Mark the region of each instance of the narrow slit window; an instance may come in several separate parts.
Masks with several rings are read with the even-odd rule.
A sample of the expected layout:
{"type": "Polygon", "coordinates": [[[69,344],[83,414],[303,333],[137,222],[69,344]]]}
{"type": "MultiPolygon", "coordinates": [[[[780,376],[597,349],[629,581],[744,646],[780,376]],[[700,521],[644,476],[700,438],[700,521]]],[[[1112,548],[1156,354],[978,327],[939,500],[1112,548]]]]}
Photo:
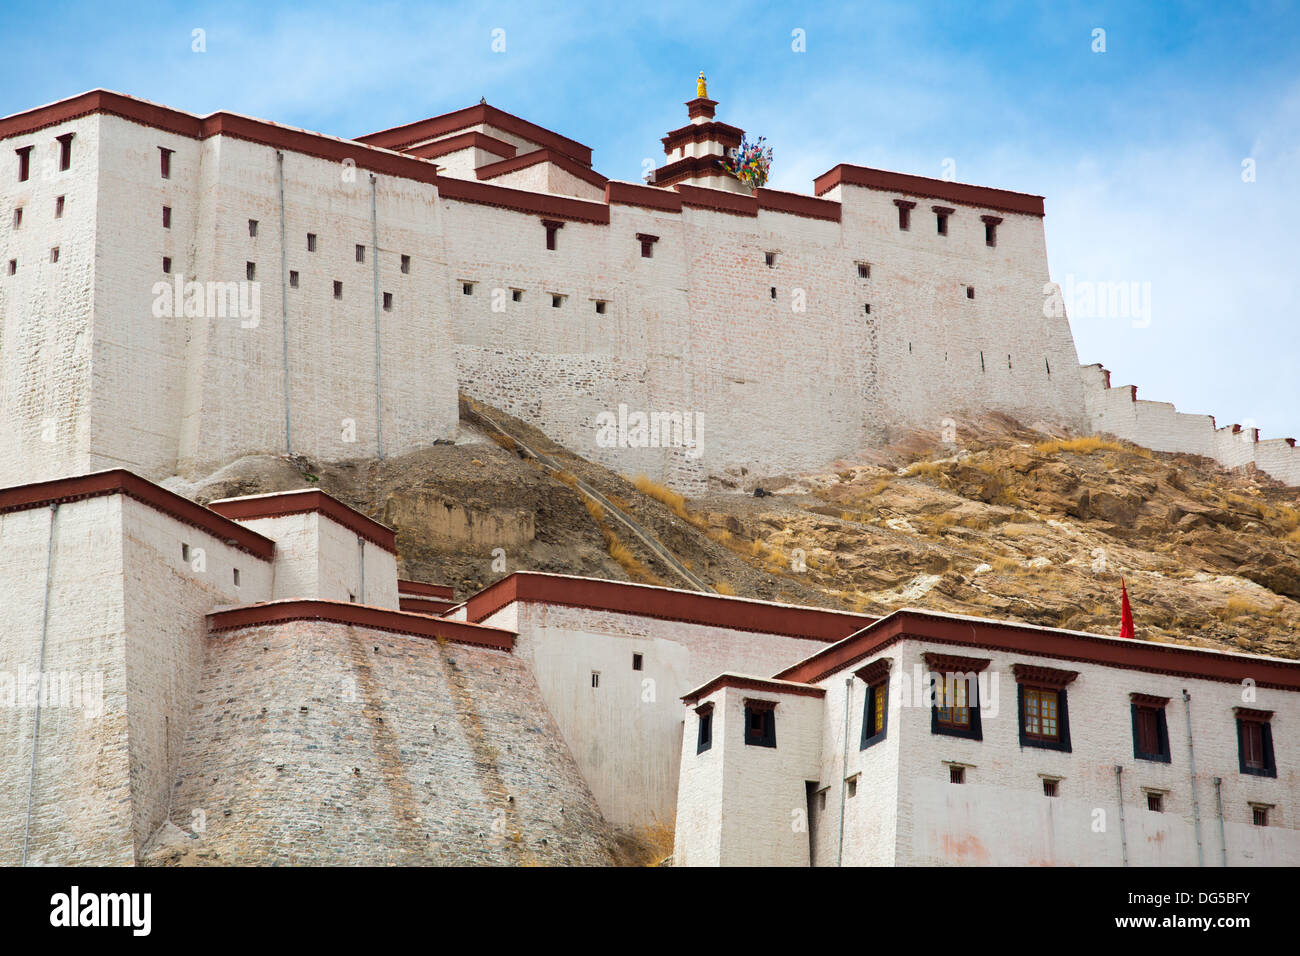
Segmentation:
{"type": "Polygon", "coordinates": [[[598,688],[600,679],[600,673],[592,670],[591,675],[591,688],[598,688]]]}
{"type": "Polygon", "coordinates": [[[985,240],[986,246],[992,247],[996,247],[997,243],[997,227],[1002,221],[1002,218],[986,215],[981,217],[984,224],[985,232],[985,240]]]}
{"type": "Polygon", "coordinates": [[[966,299],[975,299],[975,291],[973,286],[966,286],[966,299]]]}
{"type": "Polygon", "coordinates": [[[257,237],[258,233],[258,221],[253,219],[248,219],[248,231],[250,237],[257,237]]]}
{"type": "Polygon", "coordinates": [[[1043,790],[1044,795],[1048,797],[1056,797],[1058,794],[1058,780],[1050,779],[1045,778],[1042,782],[1043,790]]]}
{"type": "Polygon", "coordinates": [[[957,784],[965,784],[965,766],[949,765],[949,777],[950,783],[957,784]]]}
{"type": "Polygon", "coordinates": [[[163,147],[159,147],[160,155],[160,168],[161,178],[165,179],[169,179],[171,175],[171,159],[174,151],[163,147]]]}
{"type": "Polygon", "coordinates": [[[336,280],[333,283],[333,297],[336,299],[341,299],[343,294],[343,282],[336,280]]]}
{"type": "Polygon", "coordinates": [[[65,196],[59,195],[61,196],[56,197],[55,210],[55,218],[62,218],[65,207],[65,196]]]}
{"type": "Polygon", "coordinates": [[[936,222],[937,234],[946,236],[948,234],[949,218],[955,210],[949,207],[933,206],[932,209],[936,216],[936,222]]]}
{"type": "Polygon", "coordinates": [[[12,276],[12,275],[16,274],[17,264],[17,259],[10,259],[8,262],[8,274],[12,276]]]}
{"type": "Polygon", "coordinates": [[[233,581],[234,587],[239,588],[241,584],[241,580],[240,569],[236,568],[232,568],[233,576],[233,581]]]}
{"type": "Polygon", "coordinates": [[[1252,806],[1252,819],[1253,825],[1264,827],[1268,826],[1269,808],[1261,806],[1252,806]]]}
{"type": "Polygon", "coordinates": [[[164,274],[170,274],[172,271],[172,261],[171,257],[163,257],[162,262],[162,270],[164,274]]]}
{"type": "Polygon", "coordinates": [[[1163,812],[1163,795],[1159,793],[1147,792],[1147,810],[1154,812],[1163,812]]]}
{"type": "Polygon", "coordinates": [[[393,294],[390,292],[384,292],[382,298],[382,306],[384,311],[391,311],[393,303],[393,294]]]}
{"type": "Polygon", "coordinates": [[[51,247],[50,254],[50,263],[57,263],[59,260],[59,256],[60,252],[59,247],[51,247]]]}
{"type": "Polygon", "coordinates": [[[30,159],[33,146],[26,146],[15,150],[18,160],[18,182],[28,181],[30,175],[30,159]]]}
{"type": "Polygon", "coordinates": [[[867,302],[864,306],[864,314],[871,314],[871,304],[867,302]]]}
{"type": "Polygon", "coordinates": [[[777,297],[777,292],[776,287],[770,287],[770,298],[774,301],[777,297]]]}
{"type": "Polygon", "coordinates": [[[775,252],[765,252],[765,262],[768,268],[774,268],[776,263],[777,255],[775,252]]]}
{"type": "Polygon", "coordinates": [[[410,270],[411,259],[410,255],[404,254],[400,258],[400,270],[402,274],[409,274],[410,270]]]}
{"type": "Polygon", "coordinates": [[[643,655],[640,653],[634,653],[632,661],[633,670],[640,671],[643,669],[643,655]]]}
{"type": "Polygon", "coordinates": [[[898,210],[898,224],[900,231],[910,231],[910,215],[912,208],[916,205],[914,201],[900,200],[895,199],[894,202],[898,210]]]}
{"type": "Polygon", "coordinates": [[[170,229],[172,220],[172,212],[171,207],[163,205],[162,210],[162,222],[163,228],[170,229]]]}
{"type": "Polygon", "coordinates": [[[857,269],[859,278],[867,279],[870,278],[871,273],[870,268],[870,264],[866,262],[857,262],[857,269]]]}
{"type": "Polygon", "coordinates": [[[357,263],[365,263],[365,246],[362,244],[356,244],[355,249],[355,259],[357,263]]]}
{"type": "Polygon", "coordinates": [[[313,252],[317,251],[317,236],[313,233],[307,233],[307,249],[309,252],[313,252]]]}
{"type": "Polygon", "coordinates": [[[71,162],[72,144],[75,133],[67,133],[56,138],[60,145],[60,161],[59,168],[61,172],[70,169],[71,162]]]}
{"type": "Polygon", "coordinates": [[[648,234],[637,234],[636,238],[640,242],[641,258],[653,258],[653,254],[654,244],[658,241],[658,237],[648,234]]]}
{"type": "Polygon", "coordinates": [[[557,246],[557,233],[565,224],[561,221],[545,219],[541,221],[545,229],[546,237],[546,249],[550,251],[556,250],[557,246]]]}
{"type": "Polygon", "coordinates": [[[17,230],[21,227],[23,218],[23,207],[16,207],[14,211],[13,220],[13,229],[17,230]]]}
{"type": "Polygon", "coordinates": [[[246,280],[253,281],[256,277],[256,263],[249,261],[251,262],[246,262],[246,280]]]}
{"type": "Polygon", "coordinates": [[[299,288],[299,272],[291,270],[289,274],[289,283],[291,288],[299,288]]]}
{"type": "Polygon", "coordinates": [[[595,300],[595,312],[602,315],[606,314],[606,309],[607,305],[606,301],[600,300],[595,300]]]}

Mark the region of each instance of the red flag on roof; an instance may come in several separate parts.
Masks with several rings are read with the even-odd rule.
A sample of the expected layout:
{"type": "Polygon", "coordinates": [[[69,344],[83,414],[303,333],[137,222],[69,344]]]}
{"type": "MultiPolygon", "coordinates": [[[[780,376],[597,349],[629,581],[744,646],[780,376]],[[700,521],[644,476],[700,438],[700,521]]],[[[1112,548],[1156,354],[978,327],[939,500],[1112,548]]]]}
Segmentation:
{"type": "Polygon", "coordinates": [[[1122,578],[1122,610],[1120,635],[1122,638],[1135,639],[1135,635],[1133,618],[1129,600],[1127,595],[1126,586],[1122,578]]]}

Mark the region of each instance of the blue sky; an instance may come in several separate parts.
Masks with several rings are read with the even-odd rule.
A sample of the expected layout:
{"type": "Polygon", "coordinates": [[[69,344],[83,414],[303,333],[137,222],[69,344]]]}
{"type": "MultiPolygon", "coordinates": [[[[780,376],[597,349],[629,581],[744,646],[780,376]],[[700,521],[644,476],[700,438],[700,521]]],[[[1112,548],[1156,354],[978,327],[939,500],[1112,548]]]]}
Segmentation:
{"type": "Polygon", "coordinates": [[[939,177],[950,159],[956,180],[1044,194],[1051,274],[1057,282],[1126,282],[1150,289],[1150,320],[1071,315],[1081,361],[1105,363],[1115,384],[1138,384],[1140,397],[1174,402],[1181,410],[1259,426],[1264,437],[1300,435],[1300,9],[1290,3],[1041,3],[700,4],[510,3],[414,5],[350,3],[20,4],[6,0],[0,14],[0,116],[102,86],[197,113],[226,109],[341,136],[353,136],[475,103],[480,98],[593,146],[595,169],[613,178],[639,179],[644,159],[661,159],[660,135],[682,123],[697,71],[705,70],[722,120],[767,137],[775,152],[772,186],[810,193],[812,178],[841,161],[939,177]],[[206,53],[190,49],[195,28],[206,31],[206,53]],[[490,49],[495,29],[505,30],[505,52],[490,49]],[[1105,52],[1094,52],[1094,29],[1105,29],[1105,52]],[[806,50],[792,50],[793,31],[803,30],[806,50]],[[1245,159],[1254,160],[1254,182],[1242,181],[1245,159]]]}

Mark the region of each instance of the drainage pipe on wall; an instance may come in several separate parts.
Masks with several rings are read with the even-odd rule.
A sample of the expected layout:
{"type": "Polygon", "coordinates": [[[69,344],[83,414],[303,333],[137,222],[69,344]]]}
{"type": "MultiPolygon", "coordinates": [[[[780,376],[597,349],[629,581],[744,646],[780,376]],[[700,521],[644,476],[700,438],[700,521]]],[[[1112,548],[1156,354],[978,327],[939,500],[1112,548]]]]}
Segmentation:
{"type": "Polygon", "coordinates": [[[1215,789],[1217,812],[1220,836],[1222,859],[1222,865],[1227,868],[1228,864],[1225,829],[1221,794],[1221,787],[1222,779],[1217,776],[1213,778],[1213,782],[1215,789]]]}
{"type": "Polygon", "coordinates": [[[377,458],[383,460],[382,411],[381,372],[380,304],[378,243],[377,234],[377,211],[376,186],[377,177],[370,173],[371,197],[373,279],[375,341],[375,379],[377,435],[377,458]]]}
{"type": "Polygon", "coordinates": [[[285,424],[286,454],[292,456],[290,406],[290,387],[289,344],[287,322],[287,244],[284,183],[284,155],[282,151],[277,151],[277,172],[279,196],[281,262],[281,298],[284,381],[285,424]]]}
{"type": "Polygon", "coordinates": [[[842,866],[847,785],[847,762],[849,750],[849,735],[853,682],[853,678],[845,678],[845,707],[844,738],[841,779],[841,795],[839,813],[839,832],[837,856],[837,867],[842,866]]]}
{"type": "Polygon", "coordinates": [[[59,505],[55,502],[50,504],[50,516],[47,543],[47,553],[43,595],[41,639],[37,677],[31,761],[29,771],[29,782],[21,865],[25,866],[27,862],[31,819],[33,806],[34,776],[36,764],[41,706],[41,697],[48,632],[53,543],[56,516],[59,505]]]}
{"type": "Polygon", "coordinates": [[[1191,782],[1191,789],[1197,845],[1198,866],[1204,866],[1202,835],[1196,784],[1196,775],[1190,707],[1190,696],[1186,689],[1182,689],[1182,694],[1185,706],[1185,711],[1187,722],[1187,733],[1191,782]]]}
{"type": "Polygon", "coordinates": [[[1114,770],[1117,788],[1122,855],[1122,865],[1127,867],[1128,863],[1126,834],[1124,814],[1124,807],[1121,774],[1123,769],[1122,765],[1115,765],[1114,770]]]}

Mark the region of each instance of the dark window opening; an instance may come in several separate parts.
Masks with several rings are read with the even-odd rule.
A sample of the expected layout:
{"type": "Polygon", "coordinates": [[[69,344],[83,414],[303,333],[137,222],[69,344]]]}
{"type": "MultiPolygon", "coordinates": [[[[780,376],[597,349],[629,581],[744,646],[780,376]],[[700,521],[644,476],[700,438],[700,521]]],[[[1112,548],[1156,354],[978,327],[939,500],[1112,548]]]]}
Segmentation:
{"type": "Polygon", "coordinates": [[[256,266],[254,262],[246,262],[246,276],[247,280],[252,281],[256,278],[256,266]]]}
{"type": "Polygon", "coordinates": [[[981,372],[986,372],[985,365],[984,354],[981,349],[980,354],[980,358],[981,372]]]}
{"type": "Polygon", "coordinates": [[[1056,797],[1058,794],[1058,781],[1053,779],[1048,779],[1044,778],[1042,782],[1044,795],[1048,797],[1056,797]]]}
{"type": "Polygon", "coordinates": [[[471,282],[462,282],[462,293],[467,296],[472,295],[474,284],[471,282]]]}
{"type": "Polygon", "coordinates": [[[341,299],[343,292],[343,285],[341,281],[334,280],[333,285],[333,297],[336,299],[341,299]]]}
{"type": "Polygon", "coordinates": [[[606,310],[607,302],[598,299],[595,303],[595,312],[598,314],[606,314],[606,310]]]}
{"type": "Polygon", "coordinates": [[[551,304],[553,308],[560,308],[563,301],[563,296],[559,294],[552,294],[551,298],[552,300],[551,304]]]}
{"type": "Polygon", "coordinates": [[[1237,721],[1239,752],[1239,768],[1242,773],[1260,776],[1277,777],[1271,729],[1272,712],[1255,711],[1237,707],[1237,721]]]}
{"type": "Polygon", "coordinates": [[[867,687],[860,743],[860,749],[864,749],[886,738],[887,732],[887,717],[888,683],[887,678],[867,687]]]}
{"type": "Polygon", "coordinates": [[[543,219],[542,223],[546,231],[546,249],[553,252],[557,247],[557,241],[556,236],[559,229],[563,228],[564,224],[562,221],[543,219]]]}
{"type": "Polygon", "coordinates": [[[966,297],[969,299],[975,299],[975,291],[973,286],[966,286],[966,297]]]}
{"type": "Polygon", "coordinates": [[[776,287],[770,287],[770,298],[774,300],[777,298],[777,292],[776,287]]]}
{"type": "Polygon", "coordinates": [[[1254,826],[1268,826],[1268,807],[1256,806],[1252,808],[1252,821],[1254,826]]]}
{"type": "Polygon", "coordinates": [[[870,264],[865,262],[859,262],[857,265],[858,276],[865,279],[870,277],[870,264]]]}
{"type": "Polygon", "coordinates": [[[512,289],[511,292],[512,301],[516,303],[522,301],[523,290],[517,289],[512,289]]]}
{"type": "Polygon", "coordinates": [[[250,237],[256,237],[258,234],[258,220],[248,219],[248,229],[250,237]]]}
{"type": "Polygon", "coordinates": [[[393,294],[390,292],[384,292],[382,295],[382,306],[384,311],[391,311],[393,303],[393,294]]]}
{"type": "Polygon", "coordinates": [[[61,172],[70,169],[71,159],[71,150],[74,133],[67,133],[56,138],[60,145],[60,163],[59,168],[61,172]]]}
{"type": "Polygon", "coordinates": [[[18,158],[18,182],[27,181],[30,176],[30,158],[33,147],[27,146],[15,150],[18,158]]]}
{"type": "Polygon", "coordinates": [[[63,215],[65,207],[65,196],[59,195],[61,196],[56,197],[55,212],[55,218],[61,218],[63,215]]]}
{"type": "Polygon", "coordinates": [[[169,179],[171,174],[171,158],[174,151],[163,147],[159,147],[160,153],[160,170],[162,179],[169,179]]]}
{"type": "Polygon", "coordinates": [[[317,235],[309,232],[307,235],[307,250],[314,253],[317,249],[317,235]]]}
{"type": "Polygon", "coordinates": [[[591,673],[591,688],[599,688],[599,680],[600,676],[599,672],[593,671],[591,673]]]}
{"type": "Polygon", "coordinates": [[[899,229],[903,231],[910,230],[910,213],[912,208],[916,205],[914,201],[900,200],[895,199],[894,202],[898,209],[898,221],[899,229]]]}
{"type": "Polygon", "coordinates": [[[1151,792],[1147,792],[1147,810],[1154,812],[1163,812],[1163,794],[1151,792]]]}
{"type": "Polygon", "coordinates": [[[949,770],[950,775],[949,777],[950,783],[957,784],[965,784],[964,766],[950,765],[949,770]]]}
{"type": "Polygon", "coordinates": [[[13,228],[16,230],[21,227],[23,215],[23,207],[18,207],[14,209],[13,222],[13,228]]]}
{"type": "Polygon", "coordinates": [[[768,268],[774,268],[776,261],[776,252],[765,252],[765,262],[768,268]]]}
{"type": "Polygon", "coordinates": [[[162,271],[166,274],[170,274],[172,270],[172,259],[169,257],[163,257],[162,262],[162,271]]]}
{"type": "Polygon", "coordinates": [[[400,271],[404,274],[409,274],[410,270],[411,259],[410,255],[404,254],[400,258],[400,271]]]}
{"type": "Polygon", "coordinates": [[[1163,704],[1153,701],[1147,702],[1134,702],[1131,706],[1131,717],[1135,758],[1144,760],[1168,763],[1171,759],[1165,708],[1163,704]]]}
{"type": "Polygon", "coordinates": [[[291,288],[299,288],[299,273],[296,271],[290,271],[289,276],[289,283],[291,288]]]}
{"type": "Polygon", "coordinates": [[[1002,218],[986,215],[981,217],[985,227],[985,241],[987,246],[994,247],[997,245],[997,227],[1002,221],[1002,218]]]}
{"type": "Polygon", "coordinates": [[[751,746],[776,747],[775,726],[775,702],[750,700],[745,703],[745,736],[744,743],[751,746]]]}
{"type": "Polygon", "coordinates": [[[712,704],[697,709],[698,720],[697,737],[697,754],[701,753],[710,749],[712,744],[712,704]]]}
{"type": "Polygon", "coordinates": [[[233,583],[236,588],[240,587],[241,581],[240,570],[237,568],[232,569],[233,573],[233,583]]]}
{"type": "Polygon", "coordinates": [[[8,274],[12,276],[12,275],[16,274],[17,264],[17,259],[11,259],[8,263],[8,274]]]}
{"type": "Polygon", "coordinates": [[[1050,376],[1051,374],[1050,365],[1049,361],[1045,357],[1045,366],[1047,375],[1050,376]]]}
{"type": "Polygon", "coordinates": [[[365,263],[365,246],[361,244],[356,244],[355,249],[355,261],[359,263],[365,263]]]}
{"type": "Polygon", "coordinates": [[[936,216],[936,221],[937,233],[944,236],[948,235],[948,221],[950,216],[954,211],[952,208],[935,206],[932,209],[936,216]]]}
{"type": "Polygon", "coordinates": [[[641,257],[646,258],[653,258],[653,253],[654,245],[658,240],[659,237],[648,234],[642,234],[638,233],[635,238],[640,242],[641,257]]]}
{"type": "Polygon", "coordinates": [[[634,671],[641,671],[643,668],[643,655],[640,653],[633,653],[632,666],[634,671]]]}
{"type": "Polygon", "coordinates": [[[171,228],[171,207],[167,206],[162,206],[162,222],[163,228],[171,228]]]}
{"type": "Polygon", "coordinates": [[[847,779],[847,794],[848,798],[852,798],[856,797],[858,784],[858,775],[855,775],[847,779]]]}
{"type": "Polygon", "coordinates": [[[50,254],[50,263],[57,263],[59,260],[59,256],[60,252],[59,247],[51,247],[50,254]]]}
{"type": "Polygon", "coordinates": [[[864,314],[871,314],[871,305],[868,303],[864,305],[864,314]]]}

